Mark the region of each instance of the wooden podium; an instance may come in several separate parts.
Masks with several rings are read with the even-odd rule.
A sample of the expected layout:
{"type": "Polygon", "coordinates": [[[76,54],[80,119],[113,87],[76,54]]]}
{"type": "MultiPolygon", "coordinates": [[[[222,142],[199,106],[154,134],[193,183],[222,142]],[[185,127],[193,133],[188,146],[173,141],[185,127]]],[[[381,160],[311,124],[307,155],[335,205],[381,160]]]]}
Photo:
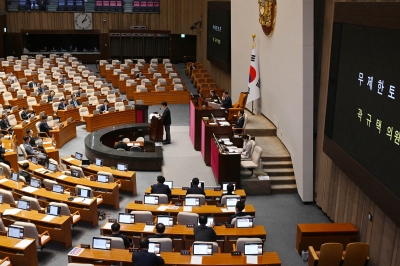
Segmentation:
{"type": "Polygon", "coordinates": [[[150,137],[150,141],[151,140],[155,142],[162,142],[163,140],[163,119],[160,119],[155,116],[153,116],[151,120],[149,133],[150,137]]]}

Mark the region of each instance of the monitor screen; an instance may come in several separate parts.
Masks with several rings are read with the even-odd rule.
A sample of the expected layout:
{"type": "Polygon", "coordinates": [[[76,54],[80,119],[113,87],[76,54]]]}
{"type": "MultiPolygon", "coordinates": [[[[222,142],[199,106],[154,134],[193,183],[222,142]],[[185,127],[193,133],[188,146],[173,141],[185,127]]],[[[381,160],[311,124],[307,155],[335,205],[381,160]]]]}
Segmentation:
{"type": "Polygon", "coordinates": [[[33,156],[31,158],[31,162],[34,164],[38,164],[38,160],[37,157],[33,156]]]}
{"type": "Polygon", "coordinates": [[[29,212],[30,208],[30,201],[20,200],[19,200],[17,204],[17,208],[24,210],[28,210],[29,212]]]}
{"type": "Polygon", "coordinates": [[[111,248],[111,239],[105,238],[93,237],[92,246],[93,249],[95,249],[110,250],[111,248]]]}
{"type": "Polygon", "coordinates": [[[149,204],[158,205],[159,203],[159,197],[157,196],[145,195],[144,198],[144,204],[149,204]]]}
{"type": "Polygon", "coordinates": [[[78,188],[78,197],[89,198],[90,198],[91,190],[86,189],[78,188]]]}
{"type": "Polygon", "coordinates": [[[48,205],[47,208],[47,214],[50,215],[57,216],[61,216],[61,207],[59,206],[48,205]]]}
{"type": "Polygon", "coordinates": [[[12,172],[11,175],[11,180],[15,181],[16,182],[20,181],[19,180],[19,174],[14,172],[12,172]]]}
{"type": "Polygon", "coordinates": [[[263,253],[263,244],[261,243],[245,243],[244,246],[244,255],[262,255],[263,253]]]}
{"type": "MultiPolygon", "coordinates": [[[[199,181],[199,187],[202,187],[204,190],[205,182],[206,181],[199,181]]],[[[190,183],[190,187],[193,187],[193,185],[191,181],[190,183]]]]}
{"type": "MultiPolygon", "coordinates": [[[[211,227],[214,222],[214,217],[207,217],[207,222],[206,226],[211,227]]],[[[198,220],[198,225],[200,225],[199,221],[199,217],[197,220],[198,220]]]]}
{"type": "Polygon", "coordinates": [[[83,158],[83,154],[79,153],[80,152],[75,152],[75,158],[78,160],[82,160],[83,158]]]}
{"type": "Polygon", "coordinates": [[[157,216],[157,223],[161,223],[165,225],[163,226],[167,226],[172,227],[173,225],[173,217],[171,216],[157,216]]]}
{"type": "Polygon", "coordinates": [[[254,221],[255,221],[254,217],[237,217],[236,220],[236,227],[239,228],[250,228],[254,227],[254,221]]]}
{"type": "Polygon", "coordinates": [[[39,179],[31,178],[30,183],[30,185],[31,187],[40,188],[41,182],[39,179]]]}
{"type": "Polygon", "coordinates": [[[200,199],[197,197],[186,197],[185,200],[185,206],[199,206],[200,204],[200,199]]]}
{"type": "Polygon", "coordinates": [[[103,160],[98,158],[95,158],[95,165],[98,166],[103,166],[103,160]]]}
{"type": "Polygon", "coordinates": [[[12,225],[8,227],[8,237],[16,238],[21,239],[25,238],[24,237],[24,228],[19,226],[12,225]]]}
{"type": "Polygon", "coordinates": [[[119,215],[118,222],[121,223],[130,224],[134,224],[135,222],[135,214],[125,213],[119,213],[119,215]]]}
{"type": "Polygon", "coordinates": [[[172,190],[173,186],[173,181],[166,181],[165,180],[164,185],[168,185],[171,190],[172,190]]]}
{"type": "Polygon", "coordinates": [[[222,185],[222,189],[223,191],[227,191],[227,188],[228,184],[233,184],[234,188],[234,192],[236,189],[236,183],[232,182],[223,182],[222,185]]]}
{"type": "Polygon", "coordinates": [[[0,204],[2,204],[3,199],[3,195],[1,193],[0,195],[0,204]]]}
{"type": "Polygon", "coordinates": [[[127,171],[127,164],[122,163],[118,163],[117,166],[117,170],[123,171],[127,171]]]}
{"type": "Polygon", "coordinates": [[[97,180],[98,182],[107,183],[109,182],[108,176],[106,175],[99,174],[98,176],[97,174],[97,180]]]}
{"type": "Polygon", "coordinates": [[[194,243],[193,246],[193,255],[212,255],[213,253],[213,246],[212,244],[202,243],[194,243]]]}
{"type": "Polygon", "coordinates": [[[52,191],[54,192],[63,194],[64,192],[64,186],[62,185],[57,184],[53,184],[53,186],[52,191]]]}
{"type": "Polygon", "coordinates": [[[71,169],[71,176],[76,178],[80,178],[80,171],[79,171],[75,169],[71,169]]]}
{"type": "Polygon", "coordinates": [[[53,171],[51,172],[56,172],[57,170],[57,165],[53,163],[49,163],[48,166],[48,170],[53,171]]]}
{"type": "Polygon", "coordinates": [[[157,242],[149,242],[148,252],[150,253],[154,253],[159,254],[161,253],[161,243],[157,242]]]}
{"type": "Polygon", "coordinates": [[[240,201],[240,197],[228,197],[230,198],[226,198],[226,206],[233,207],[235,207],[237,202],[240,201]]]}

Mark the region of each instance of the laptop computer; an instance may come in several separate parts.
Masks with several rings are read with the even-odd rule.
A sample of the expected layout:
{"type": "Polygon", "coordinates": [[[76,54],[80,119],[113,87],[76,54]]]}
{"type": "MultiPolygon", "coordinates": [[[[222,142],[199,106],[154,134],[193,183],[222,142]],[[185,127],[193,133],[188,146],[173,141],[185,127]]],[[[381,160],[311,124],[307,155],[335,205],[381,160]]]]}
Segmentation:
{"type": "MultiPolygon", "coordinates": [[[[199,181],[199,185],[204,189],[205,185],[205,181],[199,181]]],[[[190,183],[190,187],[193,187],[193,185],[191,181],[190,183]]]]}
{"type": "Polygon", "coordinates": [[[135,214],[125,213],[119,213],[118,221],[119,223],[130,224],[134,224],[135,222],[135,214]]]}
{"type": "Polygon", "coordinates": [[[90,160],[86,159],[82,159],[82,162],[81,167],[88,167],[90,164],[90,160]]]}
{"type": "Polygon", "coordinates": [[[54,172],[56,172],[58,169],[57,165],[53,163],[49,163],[48,166],[48,170],[54,172]]]}
{"type": "Polygon", "coordinates": [[[19,180],[19,174],[14,172],[12,172],[10,178],[12,181],[18,182],[19,180]]]}
{"type": "Polygon", "coordinates": [[[48,205],[47,208],[47,214],[50,215],[57,216],[61,216],[61,207],[59,206],[48,205]]]}
{"type": "Polygon", "coordinates": [[[111,250],[111,239],[107,238],[93,237],[92,244],[92,248],[95,249],[107,250],[111,250]]]}
{"type": "Polygon", "coordinates": [[[97,176],[97,181],[100,182],[105,183],[109,183],[109,176],[100,174],[99,174],[97,176]]]}
{"type": "Polygon", "coordinates": [[[30,184],[31,187],[40,188],[41,184],[41,180],[40,179],[32,178],[31,177],[30,184]]]}
{"type": "Polygon", "coordinates": [[[98,158],[95,158],[95,165],[97,166],[101,166],[99,167],[103,166],[103,160],[98,158]]]}
{"type": "Polygon", "coordinates": [[[20,200],[22,199],[18,200],[17,207],[19,209],[30,211],[30,203],[31,205],[30,201],[20,200]]]}
{"type": "Polygon", "coordinates": [[[64,186],[59,184],[53,184],[52,191],[53,192],[59,193],[62,194],[64,193],[64,186]]]}
{"type": "Polygon", "coordinates": [[[11,225],[8,228],[8,237],[10,237],[20,239],[24,239],[24,227],[21,226],[11,225]]]}
{"type": "Polygon", "coordinates": [[[162,215],[158,215],[157,218],[157,223],[161,223],[165,225],[163,226],[173,227],[173,216],[162,215]]]}
{"type": "Polygon", "coordinates": [[[80,152],[75,152],[75,159],[80,160],[84,159],[83,158],[83,154],[79,153],[80,152]]]}
{"type": "Polygon", "coordinates": [[[244,255],[262,255],[263,253],[263,244],[261,243],[245,243],[244,246],[244,255]]]}
{"type": "Polygon", "coordinates": [[[236,220],[236,227],[239,228],[253,228],[254,226],[255,218],[253,217],[237,217],[236,220]]]}
{"type": "Polygon", "coordinates": [[[193,255],[212,255],[213,253],[213,246],[212,244],[204,243],[193,243],[193,255]]]}
{"type": "Polygon", "coordinates": [[[200,204],[200,198],[196,197],[186,197],[185,200],[185,206],[199,206],[200,204]]]}
{"type": "Polygon", "coordinates": [[[127,164],[121,163],[117,163],[117,170],[123,171],[127,171],[127,168],[128,170],[127,164]]]}
{"type": "Polygon", "coordinates": [[[164,185],[168,185],[171,190],[172,190],[173,186],[173,181],[166,181],[165,180],[164,185]]]}
{"type": "Polygon", "coordinates": [[[158,256],[161,252],[161,243],[159,242],[149,242],[148,252],[151,253],[156,253],[158,256]]]}
{"type": "Polygon", "coordinates": [[[77,193],[78,195],[76,196],[86,198],[90,198],[91,194],[91,190],[88,189],[78,188],[78,193],[77,193]]]}
{"type": "Polygon", "coordinates": [[[144,204],[158,205],[159,203],[159,196],[145,195],[144,196],[144,204]]]}
{"type": "MultiPolygon", "coordinates": [[[[211,227],[211,226],[214,222],[214,217],[209,217],[211,216],[207,217],[207,222],[206,226],[211,227]]],[[[200,225],[199,221],[199,217],[197,220],[198,221],[198,225],[200,225]]]]}

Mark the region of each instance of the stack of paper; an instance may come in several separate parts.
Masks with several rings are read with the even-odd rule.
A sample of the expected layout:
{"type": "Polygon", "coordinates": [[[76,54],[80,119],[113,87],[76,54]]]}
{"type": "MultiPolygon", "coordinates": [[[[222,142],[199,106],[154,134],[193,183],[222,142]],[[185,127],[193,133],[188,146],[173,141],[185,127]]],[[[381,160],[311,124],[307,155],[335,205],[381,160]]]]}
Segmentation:
{"type": "Polygon", "coordinates": [[[156,209],[159,211],[164,211],[169,207],[167,206],[161,206],[156,209]]]}
{"type": "Polygon", "coordinates": [[[69,157],[71,158],[64,159],[67,161],[71,161],[75,159],[76,158],[69,157]]]}
{"type": "Polygon", "coordinates": [[[192,206],[184,206],[183,211],[186,212],[192,212],[192,206]]]}
{"type": "Polygon", "coordinates": [[[32,193],[38,190],[38,188],[28,186],[21,189],[22,190],[26,192],[31,193],[32,193]]]}
{"type": "Polygon", "coordinates": [[[15,215],[19,213],[20,212],[22,211],[19,209],[6,209],[5,211],[4,209],[3,216],[10,215],[15,215]]]}
{"type": "Polygon", "coordinates": [[[51,215],[46,215],[43,219],[42,217],[42,221],[48,222],[52,220],[55,216],[51,215]]]}
{"type": "Polygon", "coordinates": [[[23,240],[22,240],[17,244],[14,246],[16,247],[24,249],[25,248],[35,240],[31,240],[25,239],[23,240]]]}
{"type": "Polygon", "coordinates": [[[154,225],[145,225],[144,229],[142,230],[145,232],[153,232],[153,231],[155,227],[154,225]]]}

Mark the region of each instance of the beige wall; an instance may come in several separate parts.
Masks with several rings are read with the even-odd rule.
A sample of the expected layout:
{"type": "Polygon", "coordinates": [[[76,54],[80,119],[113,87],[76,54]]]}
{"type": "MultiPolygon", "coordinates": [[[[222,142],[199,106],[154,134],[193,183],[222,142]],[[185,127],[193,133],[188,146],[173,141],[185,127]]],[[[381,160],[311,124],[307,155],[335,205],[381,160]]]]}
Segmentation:
{"type": "MultiPolygon", "coordinates": [[[[252,33],[257,34],[256,41],[259,58],[261,85],[261,99],[254,104],[258,111],[271,120],[277,128],[277,134],[287,148],[291,155],[299,194],[303,201],[313,201],[313,148],[312,144],[313,90],[313,0],[305,1],[292,0],[278,1],[276,26],[272,37],[265,36],[258,21],[258,0],[232,0],[232,6],[232,98],[237,99],[240,91],[247,91],[247,87],[252,38],[252,33]]],[[[246,107],[251,109],[251,103],[246,107]]]]}

